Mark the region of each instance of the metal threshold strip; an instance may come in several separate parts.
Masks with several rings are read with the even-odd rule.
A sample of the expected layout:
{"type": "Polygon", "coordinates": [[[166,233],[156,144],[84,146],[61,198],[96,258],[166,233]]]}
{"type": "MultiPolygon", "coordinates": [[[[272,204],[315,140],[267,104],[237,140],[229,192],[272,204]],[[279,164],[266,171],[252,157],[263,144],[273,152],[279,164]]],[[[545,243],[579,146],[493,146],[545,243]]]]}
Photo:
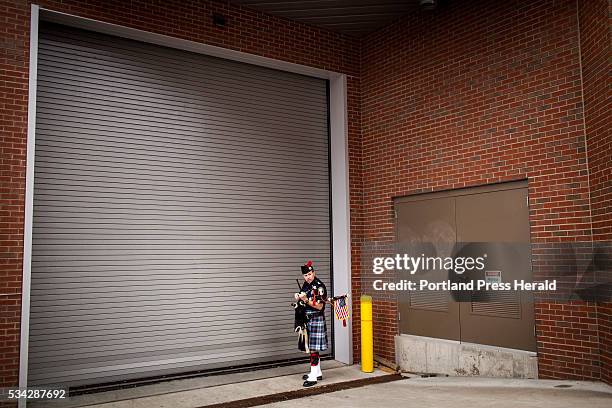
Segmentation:
{"type": "MultiPolygon", "coordinates": [[[[151,377],[129,380],[88,385],[72,387],[69,388],[69,397],[75,396],[116,390],[154,384],[167,381],[180,380],[198,377],[233,374],[242,372],[288,366],[301,363],[307,362],[309,358],[295,358],[297,359],[282,360],[264,363],[258,363],[236,366],[232,366],[220,369],[194,371],[176,374],[151,377]]],[[[322,361],[333,359],[333,356],[322,356],[322,361]]]]}

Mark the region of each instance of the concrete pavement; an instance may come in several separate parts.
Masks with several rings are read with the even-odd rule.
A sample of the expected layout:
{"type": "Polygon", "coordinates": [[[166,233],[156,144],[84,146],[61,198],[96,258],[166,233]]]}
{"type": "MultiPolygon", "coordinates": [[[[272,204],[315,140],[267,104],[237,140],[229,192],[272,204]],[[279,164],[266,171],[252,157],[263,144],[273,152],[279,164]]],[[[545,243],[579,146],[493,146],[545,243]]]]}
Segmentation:
{"type": "MultiPolygon", "coordinates": [[[[321,406],[339,408],[371,407],[382,408],[386,407],[451,408],[467,407],[472,408],[488,407],[503,408],[551,407],[558,408],[576,408],[580,407],[597,408],[612,408],[612,388],[602,383],[569,381],[497,379],[470,377],[431,377],[429,378],[415,378],[335,392],[301,399],[299,403],[308,406],[321,406]]],[[[272,408],[295,407],[295,400],[266,405],[272,408]]]]}
{"type": "MultiPolygon", "coordinates": [[[[535,380],[468,377],[409,377],[401,380],[387,383],[370,385],[264,405],[277,408],[293,407],[297,404],[309,406],[352,407],[418,407],[455,408],[464,406],[472,408],[496,406],[495,408],[549,407],[562,408],[568,407],[612,408],[612,387],[602,383],[553,380],[535,380]]],[[[301,365],[171,382],[98,394],[79,396],[63,401],[28,403],[28,408],[74,408],[78,407],[99,408],[200,408],[213,404],[227,404],[233,401],[257,398],[258,403],[263,396],[302,390],[301,376],[307,366],[301,365]]],[[[362,373],[358,366],[344,366],[334,361],[326,361],[323,365],[324,380],[320,385],[324,385],[380,376],[387,374],[378,370],[371,374],[362,373]]]]}
{"type": "MultiPolygon", "coordinates": [[[[308,362],[302,364],[236,373],[164,382],[156,384],[71,397],[65,400],[36,401],[28,402],[27,408],[75,408],[79,407],[96,408],[191,408],[277,393],[288,392],[302,389],[302,375],[308,371],[308,362]]],[[[373,374],[362,373],[357,366],[346,366],[335,361],[325,360],[322,365],[325,384],[348,381],[386,374],[379,371],[373,374]]]]}

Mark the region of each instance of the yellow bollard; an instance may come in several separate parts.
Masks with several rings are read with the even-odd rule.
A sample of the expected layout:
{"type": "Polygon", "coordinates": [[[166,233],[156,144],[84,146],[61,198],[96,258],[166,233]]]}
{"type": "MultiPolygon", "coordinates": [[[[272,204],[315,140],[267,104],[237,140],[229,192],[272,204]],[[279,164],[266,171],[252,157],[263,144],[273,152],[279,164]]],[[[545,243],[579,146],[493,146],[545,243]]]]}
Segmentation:
{"type": "Polygon", "coordinates": [[[361,368],[363,372],[371,373],[374,369],[373,358],[373,336],[372,313],[372,297],[367,295],[362,295],[361,298],[361,368]]]}

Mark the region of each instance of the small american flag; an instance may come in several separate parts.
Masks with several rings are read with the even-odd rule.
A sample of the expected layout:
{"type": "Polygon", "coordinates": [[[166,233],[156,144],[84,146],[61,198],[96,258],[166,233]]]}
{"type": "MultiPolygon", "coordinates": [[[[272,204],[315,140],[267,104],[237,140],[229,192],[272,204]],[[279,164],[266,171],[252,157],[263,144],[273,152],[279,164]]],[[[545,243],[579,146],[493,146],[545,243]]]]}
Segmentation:
{"type": "Polygon", "coordinates": [[[337,319],[342,321],[343,322],[343,326],[346,327],[346,321],[349,317],[349,313],[348,306],[346,300],[346,296],[343,296],[339,298],[334,302],[334,308],[337,319]]]}

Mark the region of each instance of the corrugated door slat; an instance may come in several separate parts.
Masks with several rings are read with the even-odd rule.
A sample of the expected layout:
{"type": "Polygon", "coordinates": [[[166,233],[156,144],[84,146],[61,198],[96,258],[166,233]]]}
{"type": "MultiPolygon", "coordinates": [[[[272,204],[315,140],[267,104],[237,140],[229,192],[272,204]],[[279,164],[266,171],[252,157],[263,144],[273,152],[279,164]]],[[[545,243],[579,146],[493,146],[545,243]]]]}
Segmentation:
{"type": "Polygon", "coordinates": [[[82,385],[298,357],[290,300],[304,259],[314,259],[320,277],[330,285],[330,259],[327,88],[322,80],[50,24],[42,24],[39,44],[29,368],[29,384],[82,385]]]}

